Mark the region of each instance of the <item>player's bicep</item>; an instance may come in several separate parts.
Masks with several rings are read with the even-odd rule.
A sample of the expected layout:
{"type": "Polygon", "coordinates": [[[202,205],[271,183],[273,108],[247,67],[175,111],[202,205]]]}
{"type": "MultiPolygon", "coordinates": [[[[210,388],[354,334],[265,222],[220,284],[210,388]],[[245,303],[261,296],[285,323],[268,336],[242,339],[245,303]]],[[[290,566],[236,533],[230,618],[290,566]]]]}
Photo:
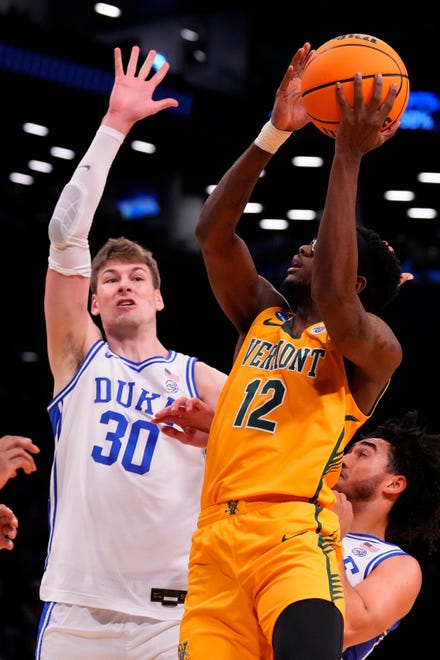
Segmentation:
{"type": "Polygon", "coordinates": [[[47,339],[48,356],[54,376],[59,371],[66,368],[70,371],[70,363],[77,364],[78,356],[82,356],[87,349],[87,344],[100,337],[100,331],[94,324],[88,311],[89,279],[79,276],[65,276],[49,268],[47,272],[44,305],[47,339]]]}
{"type": "Polygon", "coordinates": [[[365,312],[360,303],[355,303],[349,307],[342,305],[336,309],[328,310],[323,315],[323,319],[332,341],[345,358],[363,372],[368,379],[377,383],[381,387],[386,383],[399,365],[402,358],[401,346],[392,330],[383,320],[373,314],[365,312]]]}

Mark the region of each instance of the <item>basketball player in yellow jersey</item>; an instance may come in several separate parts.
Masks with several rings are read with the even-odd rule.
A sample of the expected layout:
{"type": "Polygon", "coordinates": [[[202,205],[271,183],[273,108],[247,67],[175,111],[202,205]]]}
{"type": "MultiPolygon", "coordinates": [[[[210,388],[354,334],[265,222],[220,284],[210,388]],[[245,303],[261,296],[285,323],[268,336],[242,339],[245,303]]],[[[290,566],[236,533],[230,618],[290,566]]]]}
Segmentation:
{"type": "Polygon", "coordinates": [[[394,86],[382,103],[382,76],[376,77],[372,100],[364,104],[361,74],[355,76],[354,107],[349,106],[339,85],[335,91],[342,111],[324,209],[316,241],[300,247],[287,271],[283,295],[257,273],[247,246],[236,233],[237,224],[263,169],[284,141],[309,121],[300,98],[300,78],[311,45],[307,43],[296,52],[277,92],[271,118],[257,138],[225,174],[203,207],[196,231],[214,295],[240,335],[235,362],[220,397],[209,436],[201,511],[190,554],[188,592],[181,626],[179,660],[255,660],[273,657],[277,660],[340,660],[342,649],[344,602],[338,567],[341,556],[340,533],[331,488],[338,479],[344,448],[354,433],[370,416],[401,361],[401,347],[392,330],[376,313],[397,295],[402,270],[394,253],[376,233],[356,226],[356,192],[362,156],[393,137],[399,125],[380,131],[397,95],[394,86]]]}

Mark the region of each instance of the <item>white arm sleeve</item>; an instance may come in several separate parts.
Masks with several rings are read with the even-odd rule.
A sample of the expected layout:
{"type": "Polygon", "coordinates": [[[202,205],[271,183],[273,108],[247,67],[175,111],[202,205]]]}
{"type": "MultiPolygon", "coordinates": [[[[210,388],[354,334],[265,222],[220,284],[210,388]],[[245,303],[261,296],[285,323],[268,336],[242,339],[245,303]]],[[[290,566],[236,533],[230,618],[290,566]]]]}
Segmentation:
{"type": "Polygon", "coordinates": [[[80,275],[84,277],[91,277],[91,258],[88,242],[88,236],[96,210],[102,196],[109,171],[115,157],[125,137],[123,133],[102,124],[98,129],[90,146],[77,167],[71,179],[64,188],[55,207],[49,226],[50,249],[49,254],[49,267],[65,275],[80,275]]]}

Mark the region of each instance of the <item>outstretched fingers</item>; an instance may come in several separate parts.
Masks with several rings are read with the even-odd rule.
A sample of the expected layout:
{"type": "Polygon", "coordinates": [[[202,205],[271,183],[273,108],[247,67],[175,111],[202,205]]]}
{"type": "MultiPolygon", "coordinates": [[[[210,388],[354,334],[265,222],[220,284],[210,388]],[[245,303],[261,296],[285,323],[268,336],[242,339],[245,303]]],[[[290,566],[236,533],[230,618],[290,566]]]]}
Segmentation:
{"type": "Polygon", "coordinates": [[[150,50],[148,54],[139,71],[138,77],[145,80],[147,79],[151,71],[155,59],[157,54],[157,50],[150,50]]]}
{"type": "Polygon", "coordinates": [[[136,73],[137,69],[140,50],[139,46],[133,46],[131,50],[130,57],[127,66],[126,75],[130,77],[136,77],[136,73]]]}
{"type": "MultiPolygon", "coordinates": [[[[115,73],[119,76],[136,77],[141,80],[146,80],[150,74],[157,54],[157,50],[151,49],[141,66],[138,73],[137,72],[140,50],[139,46],[133,46],[130,55],[125,75],[123,68],[121,50],[120,48],[115,48],[115,73]]],[[[164,62],[157,72],[150,79],[152,83],[156,86],[164,79],[169,69],[169,62],[164,62]]]]}
{"type": "Polygon", "coordinates": [[[166,60],[150,79],[154,82],[155,86],[156,85],[160,83],[163,80],[167,73],[169,69],[169,64],[166,60]]]}
{"type": "Polygon", "coordinates": [[[309,57],[314,51],[310,51],[310,43],[306,42],[303,46],[296,51],[287,69],[279,86],[279,91],[283,92],[287,91],[292,80],[297,77],[301,77],[305,64],[309,57]]]}
{"type": "Polygon", "coordinates": [[[122,61],[122,55],[120,47],[116,47],[114,50],[114,62],[115,76],[116,78],[120,77],[124,75],[124,73],[122,61]]]}

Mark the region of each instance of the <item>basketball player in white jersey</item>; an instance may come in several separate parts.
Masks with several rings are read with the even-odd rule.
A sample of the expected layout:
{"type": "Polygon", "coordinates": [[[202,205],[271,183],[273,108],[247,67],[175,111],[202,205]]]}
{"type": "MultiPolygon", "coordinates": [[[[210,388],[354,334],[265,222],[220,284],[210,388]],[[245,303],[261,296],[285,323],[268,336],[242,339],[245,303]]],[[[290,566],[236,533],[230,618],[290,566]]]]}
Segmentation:
{"type": "Polygon", "coordinates": [[[169,70],[166,63],[152,76],[151,71],[156,52],[151,50],[143,63],[138,65],[139,47],[133,47],[125,73],[119,48],[115,48],[115,80],[107,111],[89,148],[61,193],[49,225],[50,250],[45,293],[45,312],[49,360],[54,382],[53,398],[48,407],[55,438],[54,462],[51,475],[49,517],[50,531],[46,563],[40,589],[43,606],[35,657],[42,660],[176,660],[178,636],[187,584],[187,565],[192,533],[196,525],[205,458],[203,449],[180,445],[162,434],[151,420],[154,413],[180,396],[198,396],[213,407],[226,375],[193,358],[164,347],[157,335],[156,315],[163,308],[158,267],[151,253],[136,243],[123,238],[109,239],[92,261],[87,238],[112,162],[134,123],[178,103],[172,98],[153,101],[154,92],[169,70]],[[92,317],[100,317],[104,335],[92,317]],[[89,289],[93,292],[88,313],[89,289]]]}
{"type": "MultiPolygon", "coordinates": [[[[401,620],[411,609],[423,584],[420,562],[410,553],[415,546],[429,553],[435,550],[440,538],[440,434],[430,433],[420,421],[417,412],[411,410],[400,418],[390,419],[357,437],[344,455],[341,473],[336,485],[337,501],[334,509],[340,520],[344,563],[341,567],[346,605],[343,660],[364,660],[387,634],[398,627],[401,620]]],[[[182,398],[156,414],[154,420],[159,424],[175,422],[178,426],[164,428],[167,435],[187,445],[204,446],[214,413],[199,400],[182,398]]]]}

